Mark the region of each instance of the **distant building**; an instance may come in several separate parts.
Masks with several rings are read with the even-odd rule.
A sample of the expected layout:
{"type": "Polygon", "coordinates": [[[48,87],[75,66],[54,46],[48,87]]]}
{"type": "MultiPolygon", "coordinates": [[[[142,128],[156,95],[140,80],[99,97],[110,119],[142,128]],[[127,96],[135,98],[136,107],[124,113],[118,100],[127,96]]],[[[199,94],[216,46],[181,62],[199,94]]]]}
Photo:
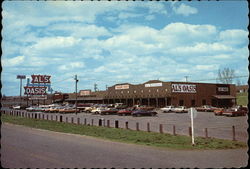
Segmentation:
{"type": "Polygon", "coordinates": [[[241,86],[236,86],[236,89],[237,93],[244,93],[248,92],[248,87],[249,89],[248,85],[239,85],[241,86]]]}

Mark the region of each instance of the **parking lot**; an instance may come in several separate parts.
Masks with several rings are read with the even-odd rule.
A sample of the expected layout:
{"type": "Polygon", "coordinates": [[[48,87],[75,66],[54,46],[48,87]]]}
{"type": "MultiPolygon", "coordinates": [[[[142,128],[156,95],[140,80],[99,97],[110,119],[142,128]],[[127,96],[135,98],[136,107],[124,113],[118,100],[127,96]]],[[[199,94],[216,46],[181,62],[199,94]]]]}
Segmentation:
{"type": "MultiPolygon", "coordinates": [[[[73,117],[73,122],[77,124],[77,118],[79,118],[80,125],[85,123],[88,125],[92,125],[98,126],[101,119],[103,123],[106,127],[109,120],[109,127],[115,127],[115,121],[118,121],[119,125],[119,128],[126,128],[126,121],[129,129],[136,130],[139,126],[139,130],[146,131],[148,130],[148,124],[149,122],[151,132],[160,132],[160,124],[162,125],[163,133],[168,133],[173,134],[174,127],[175,125],[175,133],[178,135],[189,135],[189,127],[191,126],[190,117],[188,113],[163,113],[158,109],[158,115],[153,117],[152,116],[136,117],[129,116],[107,115],[94,115],[86,113],[70,114],[48,113],[44,113],[40,112],[42,119],[42,114],[44,114],[44,119],[47,119],[47,114],[49,120],[55,120],[59,121],[59,115],[62,115],[62,121],[71,123],[73,117]]],[[[205,128],[207,128],[207,136],[212,137],[233,140],[233,135],[232,126],[236,127],[235,128],[235,136],[236,140],[247,142],[248,138],[248,134],[247,130],[248,126],[248,121],[247,123],[248,116],[230,117],[220,116],[216,116],[211,112],[198,112],[196,117],[194,119],[194,136],[200,136],[205,137],[205,128]]],[[[35,114],[37,112],[27,112],[35,114]]],[[[21,112],[26,112],[25,110],[21,112]]]]}

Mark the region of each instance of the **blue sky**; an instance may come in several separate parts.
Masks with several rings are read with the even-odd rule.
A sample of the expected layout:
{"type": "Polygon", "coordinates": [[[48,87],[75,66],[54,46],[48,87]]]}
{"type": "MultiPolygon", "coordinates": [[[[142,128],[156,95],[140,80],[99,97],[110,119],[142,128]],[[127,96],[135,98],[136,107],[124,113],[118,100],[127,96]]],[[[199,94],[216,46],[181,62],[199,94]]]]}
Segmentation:
{"type": "MultiPolygon", "coordinates": [[[[185,75],[191,81],[217,78],[218,70],[227,67],[234,69],[237,76],[248,75],[248,21],[248,5],[246,1],[192,2],[93,2],[52,2],[30,2],[6,1],[1,4],[3,9],[2,50],[2,94],[8,95],[19,95],[19,81],[15,75],[22,74],[28,77],[33,74],[44,74],[51,75],[52,88],[56,91],[67,92],[74,92],[74,77],[77,73],[79,80],[78,89],[93,89],[96,82],[99,90],[104,90],[106,85],[110,86],[115,84],[128,82],[134,84],[143,83],[149,80],[158,79],[164,81],[185,81],[185,75]]],[[[240,82],[246,84],[248,78],[239,78],[240,82]]],[[[216,83],[216,81],[209,80],[204,82],[216,83]]]]}

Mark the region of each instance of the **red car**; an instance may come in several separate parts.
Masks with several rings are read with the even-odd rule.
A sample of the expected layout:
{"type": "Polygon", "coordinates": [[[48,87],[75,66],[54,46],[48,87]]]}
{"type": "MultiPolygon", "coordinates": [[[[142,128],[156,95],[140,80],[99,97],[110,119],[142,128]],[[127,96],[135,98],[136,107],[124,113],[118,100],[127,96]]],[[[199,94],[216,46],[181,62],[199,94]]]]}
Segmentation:
{"type": "Polygon", "coordinates": [[[99,113],[102,115],[113,114],[116,114],[118,111],[118,109],[111,108],[111,109],[103,110],[99,113]]]}
{"type": "Polygon", "coordinates": [[[233,117],[238,116],[245,116],[248,112],[247,108],[239,106],[235,107],[232,108],[228,109],[227,109],[222,112],[222,115],[233,117]]]}
{"type": "Polygon", "coordinates": [[[127,109],[123,109],[118,111],[117,114],[120,115],[131,115],[131,114],[133,110],[133,108],[129,108],[127,109]]]}

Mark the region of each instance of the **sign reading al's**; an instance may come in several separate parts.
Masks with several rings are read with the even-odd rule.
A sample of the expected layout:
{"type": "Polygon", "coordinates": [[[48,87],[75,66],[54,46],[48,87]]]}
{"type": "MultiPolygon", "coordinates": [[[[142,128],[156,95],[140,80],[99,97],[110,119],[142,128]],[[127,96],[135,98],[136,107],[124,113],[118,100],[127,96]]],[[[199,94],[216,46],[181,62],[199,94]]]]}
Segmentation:
{"type": "Polygon", "coordinates": [[[175,93],[196,93],[196,85],[190,84],[172,84],[172,92],[175,93]]]}

